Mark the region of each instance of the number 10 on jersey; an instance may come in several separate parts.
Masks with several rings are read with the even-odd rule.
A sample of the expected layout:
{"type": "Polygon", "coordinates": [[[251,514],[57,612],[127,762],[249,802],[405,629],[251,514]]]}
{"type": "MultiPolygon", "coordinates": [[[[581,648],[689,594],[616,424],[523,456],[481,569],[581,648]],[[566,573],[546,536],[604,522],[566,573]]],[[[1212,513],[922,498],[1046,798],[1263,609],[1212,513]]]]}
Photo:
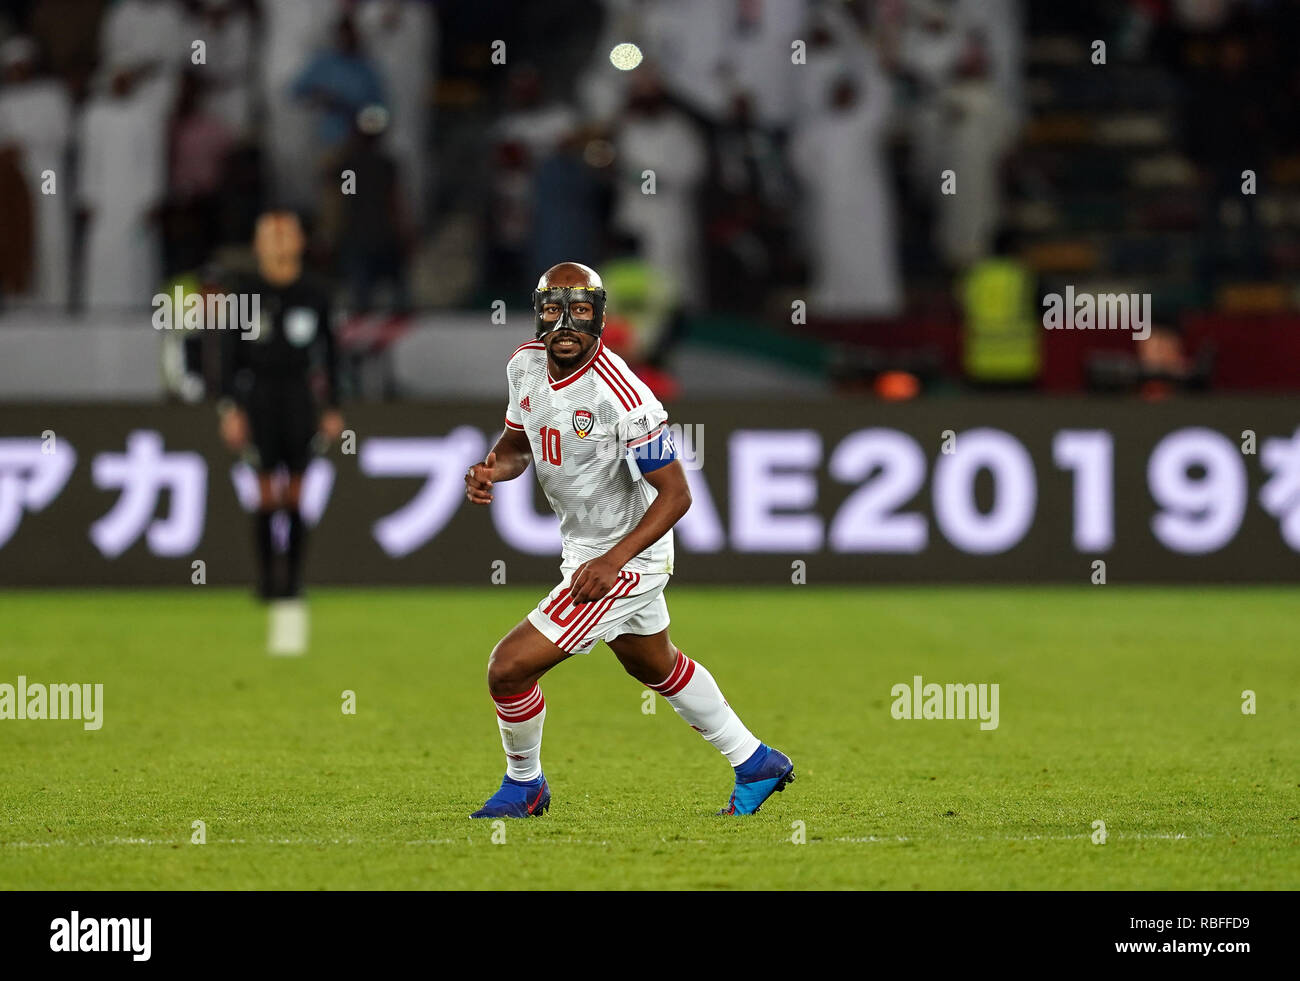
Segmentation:
{"type": "Polygon", "coordinates": [[[561,434],[558,429],[550,427],[542,427],[540,433],[543,461],[556,465],[562,465],[561,434]]]}

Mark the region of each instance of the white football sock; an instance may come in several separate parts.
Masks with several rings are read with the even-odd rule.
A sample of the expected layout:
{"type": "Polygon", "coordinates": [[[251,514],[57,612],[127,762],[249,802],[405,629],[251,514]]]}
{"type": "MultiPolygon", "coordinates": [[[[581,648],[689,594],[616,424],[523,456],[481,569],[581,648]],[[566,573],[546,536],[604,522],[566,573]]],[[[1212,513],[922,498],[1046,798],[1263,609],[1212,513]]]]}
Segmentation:
{"type": "Polygon", "coordinates": [[[726,701],[710,672],[678,650],[675,667],[664,682],[647,686],[664,696],[680,717],[689,724],[726,757],[733,767],[745,762],[759,747],[761,741],[749,731],[726,701]]]}
{"type": "Polygon", "coordinates": [[[539,687],[535,685],[523,694],[494,697],[502,741],[507,758],[507,775],[512,779],[520,781],[533,781],[541,777],[540,752],[545,714],[545,702],[539,687]]]}

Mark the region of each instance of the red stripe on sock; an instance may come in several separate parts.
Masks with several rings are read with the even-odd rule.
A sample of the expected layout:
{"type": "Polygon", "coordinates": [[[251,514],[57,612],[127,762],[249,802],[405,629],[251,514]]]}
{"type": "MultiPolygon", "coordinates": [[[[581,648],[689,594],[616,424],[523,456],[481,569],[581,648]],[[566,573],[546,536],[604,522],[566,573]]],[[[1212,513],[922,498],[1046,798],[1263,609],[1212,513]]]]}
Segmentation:
{"type": "Polygon", "coordinates": [[[519,723],[527,721],[539,714],[545,709],[545,700],[540,700],[536,705],[522,713],[515,715],[507,715],[498,708],[497,714],[501,720],[510,723],[519,723]]]}
{"type": "Polygon", "coordinates": [[[667,697],[677,694],[689,681],[694,671],[695,663],[678,649],[678,657],[673,670],[665,680],[659,683],[647,686],[667,697]]]}
{"type": "Polygon", "coordinates": [[[684,656],[686,663],[683,675],[677,684],[670,689],[662,692],[665,697],[671,697],[676,695],[683,690],[690,681],[693,675],[695,668],[695,662],[684,656]]]}
{"type": "Polygon", "coordinates": [[[507,703],[523,699],[538,691],[538,685],[534,684],[530,689],[522,693],[513,695],[492,696],[493,700],[498,704],[507,703]]]}
{"type": "Polygon", "coordinates": [[[671,685],[677,678],[683,666],[684,654],[678,649],[676,659],[672,670],[668,676],[661,682],[654,684],[648,685],[649,688],[660,692],[671,685]]]}
{"type": "Polygon", "coordinates": [[[545,700],[536,683],[529,691],[516,695],[493,697],[499,719],[511,723],[524,722],[534,717],[545,708],[545,700]]]}

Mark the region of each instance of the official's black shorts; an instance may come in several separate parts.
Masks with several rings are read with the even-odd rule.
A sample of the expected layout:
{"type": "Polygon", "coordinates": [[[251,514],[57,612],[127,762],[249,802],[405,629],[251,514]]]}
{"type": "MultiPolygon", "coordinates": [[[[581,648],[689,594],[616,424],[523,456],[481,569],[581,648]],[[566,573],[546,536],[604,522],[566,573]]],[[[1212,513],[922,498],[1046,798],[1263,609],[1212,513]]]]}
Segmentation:
{"type": "Polygon", "coordinates": [[[267,472],[283,464],[291,473],[303,473],[311,458],[313,440],[318,428],[318,413],[311,390],[307,383],[294,380],[259,381],[254,385],[248,404],[252,448],[255,458],[251,461],[258,472],[267,472]]]}

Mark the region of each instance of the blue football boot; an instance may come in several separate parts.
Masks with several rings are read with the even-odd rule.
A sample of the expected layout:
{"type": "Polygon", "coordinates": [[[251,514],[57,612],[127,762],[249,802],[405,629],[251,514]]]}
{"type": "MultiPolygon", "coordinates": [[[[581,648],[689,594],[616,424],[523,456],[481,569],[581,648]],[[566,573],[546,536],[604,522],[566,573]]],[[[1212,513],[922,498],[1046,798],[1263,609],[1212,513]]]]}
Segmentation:
{"type": "Polygon", "coordinates": [[[507,775],[496,793],[478,810],[469,816],[473,818],[523,818],[540,816],[546,812],[552,802],[549,787],[544,775],[531,782],[516,781],[507,775]]]}
{"type": "Polygon", "coordinates": [[[760,742],[759,748],[743,763],[736,768],[736,784],[727,806],[719,811],[718,815],[745,815],[757,813],[762,805],[773,793],[780,792],[796,778],[791,760],[779,751],[760,742]]]}

